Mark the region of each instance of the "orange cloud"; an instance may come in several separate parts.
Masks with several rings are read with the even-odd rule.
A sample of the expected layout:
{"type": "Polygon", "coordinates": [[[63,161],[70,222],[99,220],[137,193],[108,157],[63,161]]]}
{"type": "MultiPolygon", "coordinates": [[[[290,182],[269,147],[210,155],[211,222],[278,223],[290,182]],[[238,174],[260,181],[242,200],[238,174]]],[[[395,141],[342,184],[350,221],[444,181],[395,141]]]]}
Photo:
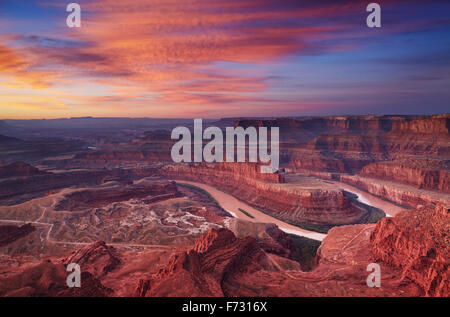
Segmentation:
{"type": "MultiPolygon", "coordinates": [[[[65,88],[66,96],[54,96],[70,109],[77,107],[89,116],[100,111],[121,113],[133,107],[135,114],[152,115],[166,113],[186,112],[190,106],[189,113],[219,112],[221,108],[241,110],[245,107],[260,109],[281,104],[287,109],[299,107],[299,103],[284,99],[262,97],[270,88],[271,75],[264,72],[265,67],[287,56],[353,49],[356,44],[328,42],[325,48],[322,42],[349,38],[356,39],[362,36],[353,30],[346,18],[364,9],[367,4],[363,1],[348,1],[344,2],[328,1],[313,4],[301,1],[255,0],[242,1],[232,0],[87,0],[80,2],[83,12],[82,28],[76,29],[63,28],[51,38],[28,36],[9,38],[8,43],[0,38],[0,77],[7,78],[7,86],[17,88],[28,86],[51,95],[49,88],[65,88]],[[71,93],[67,92],[71,86],[79,86],[83,84],[110,87],[106,94],[93,94],[74,89],[71,93]],[[230,63],[236,67],[227,68],[223,63],[230,63]],[[331,19],[340,23],[330,23],[331,19]],[[248,70],[258,68],[258,72],[248,70]]],[[[30,103],[23,101],[24,107],[30,103]]]]}

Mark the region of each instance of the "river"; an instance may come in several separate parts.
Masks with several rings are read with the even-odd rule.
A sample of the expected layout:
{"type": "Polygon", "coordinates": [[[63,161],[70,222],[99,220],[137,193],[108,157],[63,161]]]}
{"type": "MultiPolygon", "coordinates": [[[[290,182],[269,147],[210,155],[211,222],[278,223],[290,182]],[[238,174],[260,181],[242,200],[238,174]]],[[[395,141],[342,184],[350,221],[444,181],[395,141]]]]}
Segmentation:
{"type": "MultiPolygon", "coordinates": [[[[182,180],[174,180],[178,183],[183,184],[188,184],[202,189],[209,193],[218,203],[223,209],[230,213],[233,217],[253,222],[262,223],[274,223],[284,232],[316,240],[321,241],[326,237],[326,234],[318,233],[313,231],[305,230],[268,215],[256,209],[232,196],[209,185],[196,182],[182,180]],[[253,219],[238,209],[243,210],[254,217],[253,219]]],[[[384,210],[388,217],[394,215],[404,209],[397,206],[347,184],[336,182],[332,182],[339,188],[348,191],[358,196],[357,200],[363,203],[384,210]]]]}

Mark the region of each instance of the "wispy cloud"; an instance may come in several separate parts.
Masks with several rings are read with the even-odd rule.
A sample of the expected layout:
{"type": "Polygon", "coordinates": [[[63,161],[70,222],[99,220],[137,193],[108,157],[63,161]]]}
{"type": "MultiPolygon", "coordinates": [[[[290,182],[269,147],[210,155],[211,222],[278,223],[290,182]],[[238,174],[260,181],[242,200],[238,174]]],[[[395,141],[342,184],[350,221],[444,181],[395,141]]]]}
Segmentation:
{"type": "MultiPolygon", "coordinates": [[[[289,58],[353,51],[365,45],[368,35],[364,27],[366,1],[297,1],[255,0],[240,1],[200,0],[87,0],[79,1],[83,10],[82,29],[57,28],[53,34],[15,35],[4,33],[0,39],[0,76],[8,80],[0,82],[5,86],[45,90],[89,83],[111,87],[105,96],[83,96],[84,106],[73,96],[65,96],[65,102],[84,107],[87,113],[94,104],[114,105],[128,110],[132,101],[139,113],[152,115],[154,109],[168,109],[167,114],[186,111],[186,107],[194,107],[194,111],[215,113],[242,110],[243,106],[256,113],[260,107],[283,105],[289,111],[297,106],[301,109],[308,106],[315,107],[322,101],[304,103],[284,98],[270,96],[271,82],[283,77],[283,73],[274,75],[264,70],[276,68],[276,64],[289,58]],[[224,62],[236,67],[224,68],[224,62]]],[[[391,17],[401,15],[401,7],[408,2],[397,0],[386,4],[397,9],[386,15],[391,27],[373,32],[372,37],[427,29],[435,25],[432,19],[403,16],[405,23],[394,23],[391,17]]],[[[39,1],[42,7],[65,9],[59,1],[39,1]]]]}

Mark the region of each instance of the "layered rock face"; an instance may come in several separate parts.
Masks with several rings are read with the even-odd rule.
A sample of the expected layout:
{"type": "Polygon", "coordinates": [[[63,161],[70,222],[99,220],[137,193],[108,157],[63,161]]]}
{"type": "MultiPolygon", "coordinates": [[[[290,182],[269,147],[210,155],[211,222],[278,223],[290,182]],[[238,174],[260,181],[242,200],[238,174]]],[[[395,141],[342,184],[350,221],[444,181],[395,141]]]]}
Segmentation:
{"type": "Polygon", "coordinates": [[[116,270],[121,264],[120,256],[116,249],[107,245],[102,241],[98,241],[73,252],[63,259],[55,258],[49,259],[45,259],[33,265],[28,265],[24,270],[4,275],[0,280],[0,296],[25,297],[49,296],[54,297],[104,297],[113,295],[113,290],[103,285],[102,281],[111,271],[116,270]],[[75,263],[80,266],[81,274],[81,287],[68,287],[66,279],[70,273],[66,271],[67,264],[75,263]]]}
{"type": "Polygon", "coordinates": [[[81,249],[73,252],[70,256],[63,260],[63,264],[67,265],[71,263],[77,263],[81,267],[84,272],[88,272],[93,275],[101,278],[119,266],[121,262],[118,255],[116,250],[112,247],[107,246],[104,241],[98,241],[81,249]]]}
{"type": "Polygon", "coordinates": [[[67,275],[66,268],[63,264],[49,260],[44,260],[36,265],[32,266],[17,274],[0,278],[0,296],[5,297],[103,297],[111,295],[112,290],[103,286],[100,281],[91,274],[86,271],[81,274],[82,288],[68,288],[66,281],[67,275]]]}
{"type": "Polygon", "coordinates": [[[316,268],[310,272],[302,272],[298,265],[289,259],[280,257],[262,249],[258,241],[253,238],[237,238],[229,231],[225,229],[210,231],[197,241],[193,248],[185,252],[175,255],[165,267],[148,279],[141,279],[136,286],[135,296],[306,296],[421,296],[421,289],[410,280],[400,278],[400,271],[382,263],[382,288],[371,288],[366,285],[367,272],[365,267],[373,261],[370,245],[370,235],[376,225],[353,225],[333,228],[319,250],[316,268]]]}
{"type": "Polygon", "coordinates": [[[283,136],[280,148],[282,166],[289,170],[347,182],[361,187],[374,194],[407,206],[416,207],[421,204],[426,205],[434,201],[450,203],[449,192],[450,169],[449,165],[450,153],[450,114],[433,116],[381,116],[337,117],[263,120],[259,122],[249,121],[238,124],[257,124],[270,127],[279,126],[283,136]],[[412,186],[410,188],[401,185],[412,186]]]}
{"type": "Polygon", "coordinates": [[[115,202],[127,201],[133,198],[148,198],[144,201],[148,203],[155,202],[172,198],[180,197],[181,195],[177,188],[175,183],[171,182],[160,182],[162,183],[153,182],[151,183],[135,184],[117,188],[101,188],[90,190],[86,190],[76,191],[67,195],[55,205],[55,210],[64,210],[75,211],[83,210],[94,207],[103,207],[112,203],[115,202]]]}
{"type": "Polygon", "coordinates": [[[384,180],[390,180],[401,183],[411,185],[417,188],[422,189],[435,190],[450,193],[450,167],[448,163],[434,160],[418,159],[412,160],[404,161],[379,162],[370,164],[362,168],[360,175],[366,177],[371,177],[384,180]]]}
{"type": "Polygon", "coordinates": [[[31,175],[16,177],[5,178],[0,181],[0,205],[11,205],[23,202],[36,197],[43,196],[50,191],[73,186],[81,187],[100,184],[108,179],[117,179],[123,181],[129,181],[135,179],[154,175],[157,169],[129,169],[125,170],[119,169],[69,172],[59,173],[42,172],[36,174],[34,168],[26,167],[31,171],[31,175]]]}
{"type": "Polygon", "coordinates": [[[285,141],[293,140],[302,142],[309,141],[322,134],[332,133],[339,133],[360,134],[375,135],[384,133],[390,131],[392,127],[393,121],[402,119],[398,117],[384,116],[332,116],[330,117],[308,117],[296,119],[292,118],[279,118],[272,120],[242,119],[235,121],[235,126],[241,126],[245,128],[250,126],[259,127],[263,126],[268,127],[279,127],[281,139],[285,141]]]}
{"type": "Polygon", "coordinates": [[[249,266],[260,267],[259,261],[263,260],[264,254],[261,248],[259,248],[255,239],[250,237],[242,239],[237,239],[232,232],[226,229],[213,229],[197,240],[193,248],[186,252],[176,255],[167,266],[163,269],[155,276],[147,282],[149,289],[141,288],[146,282],[140,282],[136,296],[231,296],[234,288],[228,279],[233,277],[234,273],[249,266]]]}
{"type": "Polygon", "coordinates": [[[164,166],[160,171],[161,173],[175,177],[178,175],[189,177],[195,177],[200,181],[209,181],[214,182],[216,178],[218,181],[225,179],[227,182],[236,184],[243,183],[251,183],[256,181],[260,181],[274,183],[284,183],[285,181],[283,175],[278,173],[261,173],[260,170],[261,166],[253,163],[214,163],[212,164],[200,163],[194,164],[176,164],[164,166]],[[211,177],[216,174],[215,179],[211,177]]]}
{"type": "Polygon", "coordinates": [[[427,296],[449,296],[450,292],[450,208],[437,205],[435,209],[425,208],[412,211],[405,211],[392,218],[382,219],[371,234],[372,252],[375,259],[386,263],[401,270],[401,278],[413,280],[419,286],[427,296]]]}
{"type": "Polygon", "coordinates": [[[442,114],[429,117],[422,117],[415,119],[409,119],[399,120],[394,122],[391,131],[394,134],[399,134],[403,133],[412,134],[410,133],[417,134],[439,136],[448,136],[450,129],[450,118],[449,114],[442,114]]]}
{"type": "Polygon", "coordinates": [[[171,252],[162,250],[150,250],[143,252],[113,248],[101,241],[86,246],[59,260],[46,260],[13,272],[4,274],[0,278],[0,296],[184,296],[188,297],[205,296],[441,296],[449,296],[449,208],[438,207],[434,209],[425,208],[414,211],[406,211],[393,218],[386,218],[377,224],[341,226],[331,229],[317,252],[316,265],[312,271],[305,272],[300,264],[292,258],[293,245],[291,239],[272,225],[253,224],[241,231],[239,226],[244,225],[237,222],[232,226],[240,235],[235,235],[231,230],[223,228],[210,229],[187,249],[178,247],[171,252]],[[82,271],[81,289],[71,289],[65,285],[65,266],[69,263],[78,263],[82,271]],[[375,262],[381,266],[381,288],[370,287],[365,283],[368,275],[367,265],[375,262]]]}
{"type": "Polygon", "coordinates": [[[297,224],[346,224],[355,222],[363,215],[364,211],[352,205],[350,199],[345,196],[342,191],[337,190],[305,189],[296,188],[284,185],[284,177],[280,174],[265,174],[259,173],[258,165],[246,163],[220,163],[211,165],[201,164],[192,166],[184,165],[174,165],[166,166],[160,170],[163,175],[179,179],[185,179],[210,184],[231,194],[236,197],[281,219],[297,224]]]}
{"type": "Polygon", "coordinates": [[[278,296],[366,296],[446,296],[450,295],[448,262],[449,254],[449,217],[447,208],[438,207],[434,210],[426,208],[412,212],[407,211],[394,218],[386,218],[377,224],[342,226],[331,229],[318,251],[315,270],[303,273],[290,262],[277,257],[261,248],[259,241],[246,238],[237,238],[230,232],[224,229],[211,231],[197,241],[192,249],[174,257],[170,263],[151,279],[141,281],[137,287],[137,296],[185,296],[190,293],[196,296],[256,296],[270,296],[279,290],[278,296]],[[366,285],[367,265],[375,262],[381,266],[381,288],[371,288],[366,285]],[[268,281],[278,280],[276,287],[268,281]],[[184,285],[177,288],[173,285],[184,285]]]}
{"type": "MultiPolygon", "coordinates": [[[[305,143],[302,139],[294,140],[295,146],[290,140],[281,146],[285,151],[285,160],[291,168],[309,169],[319,171],[357,173],[366,165],[373,162],[403,158],[407,156],[426,156],[440,159],[450,157],[449,135],[448,128],[450,120],[449,114],[431,117],[383,117],[384,123],[380,128],[366,123],[374,121],[367,117],[359,117],[360,124],[352,127],[351,125],[333,126],[325,125],[320,129],[316,129],[317,136],[305,143]],[[318,161],[318,165],[309,162],[311,157],[318,161]],[[370,130],[371,125],[374,130],[370,130]]],[[[297,129],[293,128],[284,132],[289,135],[296,135],[297,129]]],[[[299,121],[298,125],[303,125],[305,121],[299,121]]],[[[268,125],[276,125],[274,121],[268,125]]]]}
{"type": "Polygon", "coordinates": [[[423,190],[424,189],[417,189],[416,187],[390,181],[382,180],[378,178],[371,178],[354,175],[332,175],[334,177],[342,182],[347,183],[365,190],[370,193],[377,196],[382,197],[403,206],[415,208],[420,206],[424,206],[436,203],[446,205],[450,203],[450,195],[443,192],[423,190]]]}

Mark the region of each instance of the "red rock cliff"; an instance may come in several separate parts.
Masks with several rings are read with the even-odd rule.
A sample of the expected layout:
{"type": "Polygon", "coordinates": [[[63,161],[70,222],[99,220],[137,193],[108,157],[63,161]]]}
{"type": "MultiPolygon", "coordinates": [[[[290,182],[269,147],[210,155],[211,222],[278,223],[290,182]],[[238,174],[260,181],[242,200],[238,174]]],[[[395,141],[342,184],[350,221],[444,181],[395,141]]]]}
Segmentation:
{"type": "Polygon", "coordinates": [[[282,175],[276,174],[262,174],[258,172],[256,165],[236,163],[220,163],[209,167],[203,164],[193,166],[181,165],[172,165],[164,167],[161,171],[164,175],[178,179],[185,179],[210,184],[235,196],[258,208],[268,212],[281,219],[300,224],[310,223],[317,224],[345,224],[356,222],[364,212],[352,205],[350,200],[339,190],[332,191],[317,189],[307,191],[283,185],[284,179],[282,175]]]}
{"type": "Polygon", "coordinates": [[[442,191],[450,193],[450,172],[448,166],[441,166],[449,164],[443,162],[441,165],[437,164],[435,160],[422,160],[415,163],[411,160],[407,161],[378,162],[370,164],[362,168],[360,175],[368,177],[372,177],[386,180],[390,180],[405,184],[412,185],[420,189],[425,189],[442,191]]]}
{"type": "Polygon", "coordinates": [[[426,296],[442,296],[446,297],[450,295],[450,272],[449,268],[450,250],[450,209],[440,206],[433,208],[423,208],[411,211],[405,211],[392,218],[384,218],[377,225],[371,236],[372,252],[376,260],[382,261],[402,270],[402,277],[410,279],[421,287],[426,296]]]}

